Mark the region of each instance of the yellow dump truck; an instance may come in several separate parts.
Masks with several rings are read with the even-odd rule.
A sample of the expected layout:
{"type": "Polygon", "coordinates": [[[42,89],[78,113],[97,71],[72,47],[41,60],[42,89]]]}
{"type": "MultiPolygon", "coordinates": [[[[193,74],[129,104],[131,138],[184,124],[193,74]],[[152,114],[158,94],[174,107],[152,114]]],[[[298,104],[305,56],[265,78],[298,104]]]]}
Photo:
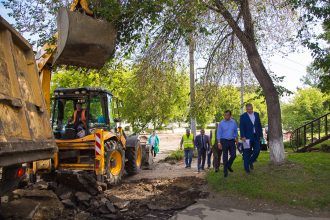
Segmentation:
{"type": "Polygon", "coordinates": [[[17,185],[19,180],[24,176],[25,170],[22,164],[28,162],[52,157],[57,150],[49,119],[50,117],[45,102],[33,51],[31,45],[0,16],[0,196],[17,185]]]}

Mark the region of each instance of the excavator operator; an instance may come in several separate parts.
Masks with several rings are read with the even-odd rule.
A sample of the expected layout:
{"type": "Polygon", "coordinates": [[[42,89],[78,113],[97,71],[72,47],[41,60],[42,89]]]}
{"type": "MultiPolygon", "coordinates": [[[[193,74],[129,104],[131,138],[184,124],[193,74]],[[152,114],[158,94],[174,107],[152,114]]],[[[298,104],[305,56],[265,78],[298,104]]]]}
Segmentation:
{"type": "Polygon", "coordinates": [[[77,133],[78,136],[81,137],[85,136],[86,132],[84,131],[87,129],[86,114],[86,110],[82,108],[82,104],[81,103],[77,103],[76,105],[76,109],[73,114],[73,124],[74,128],[77,133]]]}

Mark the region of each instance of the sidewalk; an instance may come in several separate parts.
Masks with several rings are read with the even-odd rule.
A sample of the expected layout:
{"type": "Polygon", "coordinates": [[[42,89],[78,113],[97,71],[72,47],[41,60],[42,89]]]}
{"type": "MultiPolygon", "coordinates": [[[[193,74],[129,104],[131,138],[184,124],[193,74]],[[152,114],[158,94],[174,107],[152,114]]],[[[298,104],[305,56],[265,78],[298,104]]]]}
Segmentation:
{"type": "Polygon", "coordinates": [[[268,204],[261,202],[249,200],[245,198],[241,198],[225,197],[211,192],[210,196],[206,199],[201,199],[195,204],[179,212],[170,219],[173,220],[197,220],[201,219],[206,220],[215,220],[219,219],[224,220],[323,220],[330,219],[330,212],[312,212],[312,211],[290,208],[283,206],[268,204]]]}

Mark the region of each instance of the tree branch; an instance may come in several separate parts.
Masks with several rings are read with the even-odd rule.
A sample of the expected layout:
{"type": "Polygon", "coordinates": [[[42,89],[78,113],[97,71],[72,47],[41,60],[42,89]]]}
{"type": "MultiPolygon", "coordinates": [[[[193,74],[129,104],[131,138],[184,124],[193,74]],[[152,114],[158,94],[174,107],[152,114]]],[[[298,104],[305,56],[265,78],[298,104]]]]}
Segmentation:
{"type": "Polygon", "coordinates": [[[243,19],[244,25],[245,30],[244,31],[247,37],[248,37],[252,40],[254,40],[254,31],[252,19],[251,13],[249,8],[249,4],[248,0],[242,0],[241,3],[241,7],[243,15],[243,19]]]}
{"type": "Polygon", "coordinates": [[[222,2],[223,1],[217,0],[215,0],[215,3],[221,14],[228,23],[231,28],[232,28],[236,35],[242,42],[245,41],[246,41],[246,37],[244,33],[238,25],[236,21],[234,19],[232,15],[227,9],[222,2]]]}

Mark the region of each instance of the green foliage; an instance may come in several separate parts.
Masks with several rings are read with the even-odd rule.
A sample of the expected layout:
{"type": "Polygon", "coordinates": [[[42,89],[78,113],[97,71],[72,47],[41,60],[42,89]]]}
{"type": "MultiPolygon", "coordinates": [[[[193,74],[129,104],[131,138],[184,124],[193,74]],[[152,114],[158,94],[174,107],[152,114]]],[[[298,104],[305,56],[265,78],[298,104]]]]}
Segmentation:
{"type": "MultiPolygon", "coordinates": [[[[219,95],[216,103],[217,105],[216,117],[216,121],[221,121],[223,118],[224,111],[229,110],[233,111],[232,112],[232,117],[239,123],[241,105],[240,102],[240,92],[239,88],[232,86],[225,86],[219,88],[219,92],[218,93],[219,95]]],[[[254,110],[254,111],[259,112],[262,125],[264,126],[268,123],[267,112],[267,108],[263,97],[259,97],[257,93],[252,90],[250,90],[244,94],[244,104],[249,103],[253,104],[254,110]]]]}
{"type": "Polygon", "coordinates": [[[126,120],[132,124],[134,129],[144,129],[148,123],[152,123],[155,128],[173,121],[183,121],[186,117],[188,110],[188,85],[189,81],[185,72],[177,72],[173,67],[167,67],[162,70],[150,66],[147,70],[137,66],[135,71],[135,76],[131,78],[129,87],[127,89],[124,99],[125,101],[123,109],[123,114],[126,120]]]}
{"type": "Polygon", "coordinates": [[[330,90],[330,53],[330,46],[329,48],[330,40],[330,2],[327,0],[289,0],[292,4],[294,8],[300,10],[300,21],[304,21],[305,25],[299,30],[298,34],[302,41],[302,43],[312,51],[312,56],[314,57],[313,68],[318,69],[322,74],[319,79],[318,87],[324,92],[329,92],[330,90]],[[322,22],[323,33],[317,36],[309,34],[309,28],[308,24],[313,24],[320,21],[322,22]]]}
{"type": "Polygon", "coordinates": [[[179,149],[177,150],[176,150],[170,153],[164,160],[167,162],[174,161],[174,162],[177,161],[183,160],[184,156],[184,151],[179,149]]]}
{"type": "Polygon", "coordinates": [[[329,96],[321,92],[315,88],[309,88],[307,89],[300,89],[295,95],[290,103],[282,105],[282,111],[283,123],[284,129],[288,130],[292,130],[324,114],[329,110],[329,106],[326,105],[327,101],[329,101],[329,96]]]}
{"type": "Polygon", "coordinates": [[[232,111],[232,116],[237,122],[239,121],[240,113],[240,92],[238,88],[233,86],[223,86],[225,87],[220,87],[218,93],[218,98],[216,102],[217,106],[216,111],[215,118],[217,122],[221,121],[223,119],[224,111],[228,110],[232,111]]]}
{"type": "MultiPolygon", "coordinates": [[[[205,86],[196,85],[196,116],[197,122],[200,127],[205,127],[209,123],[213,121],[219,122],[219,121],[223,120],[224,111],[229,110],[232,112],[232,118],[236,120],[238,124],[239,122],[241,105],[240,102],[240,88],[233,86],[205,86]]],[[[264,98],[259,96],[254,88],[248,88],[248,87],[244,89],[247,90],[244,96],[245,103],[252,103],[254,107],[254,111],[259,112],[261,120],[263,126],[268,123],[267,112],[267,108],[265,103],[264,98]]]]}
{"type": "Polygon", "coordinates": [[[196,87],[195,112],[196,118],[197,123],[200,128],[204,128],[208,125],[207,124],[213,121],[214,121],[214,116],[216,112],[217,106],[218,95],[217,86],[209,85],[205,85],[197,84],[196,87]]]}
{"type": "Polygon", "coordinates": [[[322,92],[327,93],[325,92],[330,92],[330,77],[329,73],[324,72],[324,69],[322,68],[318,68],[314,62],[307,67],[306,71],[307,73],[301,80],[304,84],[315,88],[319,88],[322,92]]]}
{"type": "Polygon", "coordinates": [[[323,74],[323,72],[316,68],[312,65],[308,65],[306,69],[307,74],[304,76],[303,76],[301,80],[304,84],[305,85],[316,88],[319,86],[320,82],[320,78],[323,74]]]}
{"type": "Polygon", "coordinates": [[[139,131],[145,129],[148,123],[153,123],[154,128],[173,121],[183,121],[186,117],[188,109],[188,95],[189,91],[187,74],[183,72],[178,72],[173,68],[166,68],[161,70],[153,68],[149,70],[153,74],[147,74],[138,66],[132,69],[125,67],[120,63],[110,63],[101,71],[87,71],[83,69],[60,69],[53,74],[51,91],[59,87],[69,88],[80,87],[100,87],[108,90],[112,92],[114,96],[121,100],[123,105],[120,109],[122,118],[133,125],[134,131],[139,131]]]}
{"type": "Polygon", "coordinates": [[[291,148],[291,142],[290,141],[287,141],[283,142],[284,146],[285,149],[287,150],[291,148]]]}
{"type": "Polygon", "coordinates": [[[272,202],[283,205],[287,205],[295,207],[299,206],[304,208],[330,210],[330,186],[328,183],[328,178],[330,175],[330,153],[312,153],[288,154],[286,163],[280,166],[273,165],[269,164],[268,153],[262,153],[259,155],[258,162],[254,164],[255,168],[251,175],[246,175],[243,168],[243,162],[240,156],[235,160],[233,165],[234,173],[230,173],[229,177],[225,179],[218,173],[212,171],[207,173],[207,180],[210,186],[215,190],[219,192],[235,196],[244,197],[272,202]]]}
{"type": "MultiPolygon", "coordinates": [[[[279,84],[284,81],[285,76],[277,76],[273,74],[271,77],[277,92],[279,96],[283,97],[284,96],[288,96],[294,94],[291,91],[284,87],[279,84]]],[[[257,87],[257,89],[256,91],[258,95],[257,98],[260,98],[265,97],[264,93],[261,87],[257,87]]]]}

